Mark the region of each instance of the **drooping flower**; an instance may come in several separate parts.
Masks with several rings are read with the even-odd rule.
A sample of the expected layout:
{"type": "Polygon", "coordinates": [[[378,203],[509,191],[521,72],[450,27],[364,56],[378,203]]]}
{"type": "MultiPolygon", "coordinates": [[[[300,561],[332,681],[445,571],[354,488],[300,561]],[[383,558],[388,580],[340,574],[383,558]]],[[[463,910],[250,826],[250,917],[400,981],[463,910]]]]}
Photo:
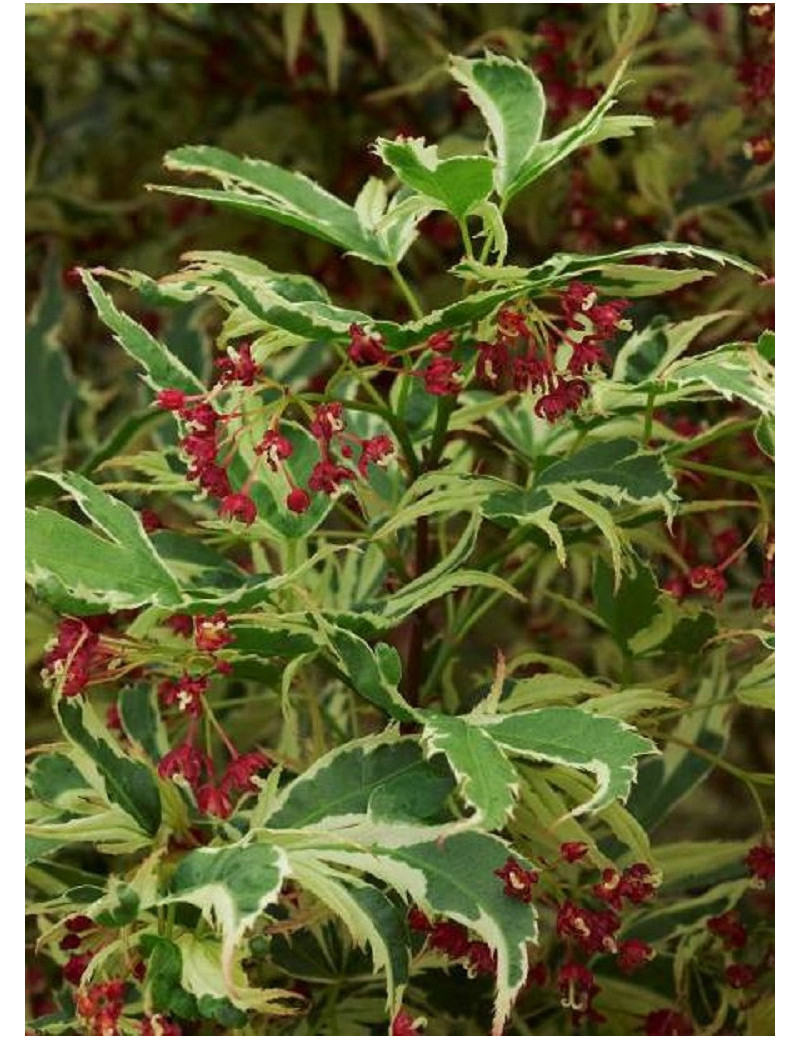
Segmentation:
{"type": "Polygon", "coordinates": [[[188,396],[182,391],[173,389],[166,389],[158,392],[156,400],[158,407],[164,410],[174,411],[178,411],[184,408],[188,396]]]}
{"type": "Polygon", "coordinates": [[[254,361],[250,344],[245,343],[238,347],[233,357],[227,356],[216,360],[215,365],[218,370],[218,383],[223,384],[237,383],[245,387],[253,387],[256,377],[262,373],[261,366],[254,361]]]}
{"type": "Polygon", "coordinates": [[[355,364],[362,365],[384,365],[390,360],[390,356],[385,349],[385,342],[381,334],[367,334],[361,325],[354,323],[349,326],[350,345],[348,349],[348,355],[355,364]]]}
{"type": "Polygon", "coordinates": [[[756,980],[756,969],[751,965],[743,963],[728,965],[725,970],[725,977],[728,984],[735,989],[742,989],[749,988],[756,980]]]}
{"type": "Polygon", "coordinates": [[[763,885],[773,880],[775,876],[775,852],[774,847],[763,844],[752,847],[745,856],[745,863],[752,876],[763,885]]]}
{"type": "Polygon", "coordinates": [[[342,418],[343,404],[335,401],[317,406],[310,428],[311,433],[317,440],[327,444],[346,427],[342,418]]]}
{"type": "Polygon", "coordinates": [[[589,847],[586,843],[578,841],[563,842],[560,847],[560,857],[568,863],[574,863],[584,858],[589,851],[589,847]]]}
{"type": "Polygon", "coordinates": [[[343,482],[354,479],[355,475],[352,470],[336,463],[330,459],[325,459],[315,464],[308,482],[309,489],[316,492],[321,492],[331,496],[343,482]]]}
{"type": "Polygon", "coordinates": [[[691,1036],[695,1035],[691,1021],[679,1012],[667,1008],[655,1010],[647,1015],[644,1021],[645,1035],[682,1036],[691,1036]]]}
{"type": "Polygon", "coordinates": [[[688,582],[692,589],[699,590],[705,590],[709,597],[718,603],[723,599],[728,583],[719,569],[708,565],[700,565],[691,569],[688,575],[688,582]]]}
{"type": "Polygon", "coordinates": [[[652,959],[654,955],[653,949],[645,942],[636,938],[621,941],[618,946],[617,953],[617,964],[621,971],[627,974],[632,973],[652,959]]]}
{"type": "Polygon", "coordinates": [[[232,808],[228,795],[223,789],[212,783],[207,783],[198,790],[196,795],[198,807],[202,813],[224,819],[230,816],[232,808]]]}
{"type": "Polygon", "coordinates": [[[363,478],[367,476],[369,463],[382,467],[386,466],[389,459],[394,453],[394,445],[391,439],[384,433],[362,442],[362,452],[358,464],[358,469],[363,478]]]}
{"type": "Polygon", "coordinates": [[[158,688],[158,696],[162,703],[167,707],[175,705],[183,712],[195,718],[201,714],[203,709],[202,699],[208,687],[208,679],[202,676],[194,677],[185,672],[177,681],[169,679],[163,681],[158,688]]]}
{"type": "Polygon", "coordinates": [[[532,899],[532,886],[538,883],[539,877],[537,872],[524,868],[517,860],[509,856],[503,867],[495,870],[494,874],[504,881],[504,894],[525,903],[530,903],[532,899]]]}
{"type": "Polygon", "coordinates": [[[218,511],[221,518],[225,520],[237,520],[249,526],[254,522],[257,516],[257,508],[255,503],[249,495],[240,492],[227,495],[223,498],[218,511]]]}
{"type": "Polygon", "coordinates": [[[421,373],[425,386],[425,391],[434,396],[446,396],[457,394],[461,388],[461,383],[457,377],[461,370],[461,364],[447,357],[440,355],[427,364],[421,373]]]}
{"type": "Polygon", "coordinates": [[[192,787],[196,787],[205,772],[211,770],[211,763],[207,756],[192,744],[187,742],[167,752],[161,759],[158,765],[158,774],[164,779],[171,779],[177,776],[182,776],[192,787]]]}
{"type": "Polygon", "coordinates": [[[741,949],[747,944],[747,932],[735,911],[728,911],[720,915],[711,917],[706,922],[707,929],[722,940],[726,949],[732,950],[741,949]]]}
{"type": "Polygon", "coordinates": [[[423,1035],[416,1027],[418,1024],[419,1020],[414,1021],[405,1010],[401,1009],[397,1013],[392,1021],[390,1031],[390,1036],[418,1036],[423,1035]]]}
{"type": "Polygon", "coordinates": [[[276,430],[269,430],[264,435],[261,441],[255,448],[256,454],[262,456],[271,470],[275,473],[283,461],[291,457],[293,453],[293,447],[290,441],[276,430]]]}
{"type": "Polygon", "coordinates": [[[223,790],[229,794],[233,791],[256,793],[259,789],[253,781],[254,776],[270,767],[272,763],[268,757],[261,752],[253,751],[238,756],[228,764],[220,785],[223,790]]]}
{"type": "Polygon", "coordinates": [[[194,620],[194,639],[197,649],[205,652],[214,653],[231,644],[235,638],[228,626],[228,615],[223,609],[210,616],[198,615],[194,620]]]}

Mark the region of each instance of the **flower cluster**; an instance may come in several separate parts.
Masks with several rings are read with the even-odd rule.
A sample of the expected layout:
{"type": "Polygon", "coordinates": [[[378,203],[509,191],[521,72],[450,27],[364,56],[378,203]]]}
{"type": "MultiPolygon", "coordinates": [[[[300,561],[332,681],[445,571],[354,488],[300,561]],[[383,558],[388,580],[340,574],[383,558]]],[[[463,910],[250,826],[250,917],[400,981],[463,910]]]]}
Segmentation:
{"type": "Polygon", "coordinates": [[[125,999],[125,984],[123,980],[116,979],[91,985],[85,992],[79,992],[76,997],[75,1006],[78,1016],[84,1020],[90,1030],[90,1035],[108,1036],[117,1034],[118,1021],[123,1010],[125,999]]]}
{"type": "Polygon", "coordinates": [[[444,955],[453,961],[463,963],[470,975],[494,974],[496,970],[496,956],[487,943],[470,939],[468,930],[462,925],[451,921],[444,920],[432,923],[423,912],[413,908],[408,915],[409,927],[414,931],[421,932],[426,935],[427,944],[430,949],[444,955]]]}
{"type": "Polygon", "coordinates": [[[575,281],[561,294],[560,301],[564,328],[558,337],[536,325],[520,310],[510,306],[502,306],[497,316],[495,337],[492,341],[478,343],[476,370],[479,382],[499,391],[512,390],[538,394],[534,408],[535,415],[553,423],[568,412],[577,410],[589,393],[589,385],[584,377],[589,370],[607,364],[606,344],[625,323],[623,315],[628,303],[619,299],[601,303],[596,292],[589,286],[575,281]],[[570,353],[562,368],[556,360],[564,351],[566,347],[570,353]]]}
{"type": "Polygon", "coordinates": [[[253,779],[261,772],[271,767],[272,762],[266,755],[258,751],[239,754],[229,747],[231,758],[220,780],[215,780],[214,765],[210,756],[199,749],[194,742],[194,731],[190,729],[190,734],[186,741],[163,756],[158,766],[159,775],[165,779],[183,778],[193,791],[198,808],[203,814],[225,819],[231,814],[234,798],[241,794],[255,793],[258,789],[253,779]]]}
{"type": "Polygon", "coordinates": [[[119,647],[102,637],[113,629],[116,621],[123,616],[103,614],[81,618],[64,617],[58,622],[55,637],[47,649],[43,661],[42,678],[46,687],[57,688],[64,697],[70,698],[79,695],[91,683],[108,681],[121,674],[124,664],[119,647]]]}

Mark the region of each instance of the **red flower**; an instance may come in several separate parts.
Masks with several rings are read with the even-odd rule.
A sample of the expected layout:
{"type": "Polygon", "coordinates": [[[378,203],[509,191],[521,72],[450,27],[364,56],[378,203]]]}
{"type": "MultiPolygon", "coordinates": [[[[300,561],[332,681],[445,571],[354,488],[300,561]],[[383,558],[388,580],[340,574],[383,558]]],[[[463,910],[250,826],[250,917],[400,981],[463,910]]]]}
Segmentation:
{"type": "Polygon", "coordinates": [[[518,357],[513,360],[511,368],[512,374],[512,386],[519,392],[531,391],[537,388],[546,388],[552,371],[550,362],[532,357],[518,357]]]}
{"type": "Polygon", "coordinates": [[[470,945],[467,930],[460,924],[442,920],[434,925],[431,932],[429,942],[432,948],[446,954],[452,959],[461,959],[466,955],[470,945]]]}
{"type": "Polygon", "coordinates": [[[577,344],[573,344],[573,352],[568,365],[569,372],[575,375],[580,375],[587,369],[595,365],[608,365],[608,357],[602,345],[592,338],[588,338],[577,344]]]}
{"type": "Polygon", "coordinates": [[[192,717],[198,717],[202,712],[202,698],[208,687],[208,679],[204,677],[193,677],[186,673],[178,681],[166,680],[159,685],[158,690],[159,698],[165,706],[177,705],[180,711],[185,712],[192,717]]]}
{"type": "Polygon", "coordinates": [[[227,614],[223,609],[209,617],[199,616],[194,619],[194,639],[196,647],[203,652],[215,652],[234,642],[235,638],[228,628],[228,619],[227,614]]]}
{"type": "Polygon", "coordinates": [[[394,454],[394,444],[386,434],[381,434],[362,442],[362,453],[358,463],[358,470],[363,477],[367,477],[369,463],[382,467],[386,465],[388,459],[394,454]]]}
{"type": "Polygon", "coordinates": [[[775,581],[770,579],[762,581],[757,587],[752,598],[752,605],[754,609],[762,609],[767,610],[775,608],[775,581]]]}
{"type": "Polygon", "coordinates": [[[621,921],[612,910],[596,911],[578,906],[567,899],[558,909],[556,921],[556,929],[559,936],[574,941],[588,954],[603,952],[615,952],[617,948],[614,936],[621,926],[621,921]]]}
{"type": "Polygon", "coordinates": [[[748,988],[753,985],[756,979],[756,972],[753,966],[743,963],[730,965],[725,970],[725,975],[727,983],[734,989],[743,989],[748,988]]]}
{"type": "Polygon", "coordinates": [[[221,518],[227,520],[238,520],[247,525],[251,525],[257,517],[257,509],[255,503],[248,495],[241,493],[233,493],[224,497],[218,511],[221,518]]]}
{"type": "Polygon", "coordinates": [[[775,873],[775,855],[774,848],[766,845],[756,845],[749,850],[745,859],[745,863],[752,876],[763,885],[774,879],[775,873]]]}
{"type": "Polygon", "coordinates": [[[425,384],[425,389],[429,394],[437,396],[446,396],[458,393],[461,388],[461,382],[455,377],[461,370],[461,364],[441,355],[430,362],[422,371],[421,375],[425,384]]]}
{"type": "Polygon", "coordinates": [[[540,876],[534,871],[525,869],[517,860],[509,856],[503,867],[496,870],[492,873],[504,881],[504,894],[525,903],[530,903],[532,899],[532,886],[538,882],[540,876]]]}
{"type": "Polygon", "coordinates": [[[707,929],[713,934],[721,938],[726,949],[742,949],[747,943],[747,931],[741,923],[735,911],[729,911],[718,916],[709,918],[706,924],[707,929]]]}
{"type": "Polygon", "coordinates": [[[653,958],[654,952],[648,944],[638,939],[624,940],[619,944],[617,954],[617,965],[623,973],[630,973],[636,970],[653,958]]]}
{"type": "Polygon", "coordinates": [[[413,931],[418,931],[429,932],[432,927],[431,920],[418,908],[412,908],[408,913],[407,917],[409,928],[413,931]]]}
{"type": "Polygon", "coordinates": [[[442,354],[451,352],[455,346],[452,330],[447,329],[437,332],[430,336],[426,342],[427,347],[436,353],[442,354]]]}
{"type": "Polygon", "coordinates": [[[349,326],[350,345],[348,351],[348,355],[355,364],[364,365],[385,364],[390,360],[390,356],[385,350],[383,337],[378,334],[367,334],[361,325],[354,323],[349,326]]]}
{"type": "Polygon", "coordinates": [[[507,372],[510,361],[508,348],[504,343],[496,342],[481,342],[476,345],[478,353],[476,367],[477,376],[480,380],[494,387],[503,379],[507,372]]]}
{"type": "Polygon", "coordinates": [[[287,508],[292,512],[299,514],[306,512],[310,506],[311,502],[310,497],[307,492],[297,486],[291,490],[287,496],[286,501],[287,508]]]}
{"type": "Polygon", "coordinates": [[[227,793],[237,789],[245,792],[256,793],[258,788],[253,781],[253,777],[261,771],[270,767],[272,763],[268,757],[261,752],[255,751],[240,755],[229,763],[220,785],[227,793]]]}
{"type": "Polygon", "coordinates": [[[727,583],[723,575],[717,568],[705,564],[692,568],[688,575],[689,585],[696,590],[706,590],[709,597],[719,603],[723,598],[727,587],[727,583]]]}
{"type": "Polygon", "coordinates": [[[86,915],[75,915],[69,918],[64,922],[64,926],[69,932],[80,933],[87,931],[95,927],[92,919],[86,915]]]}
{"type": "Polygon", "coordinates": [[[342,431],[345,426],[342,416],[343,406],[339,401],[317,406],[314,418],[310,426],[310,431],[316,439],[327,443],[342,431]]]}
{"type": "Polygon", "coordinates": [[[621,909],[625,899],[634,904],[638,904],[653,896],[657,878],[652,873],[650,867],[643,863],[636,863],[626,869],[620,874],[612,868],[606,868],[603,872],[601,881],[593,886],[593,894],[617,910],[621,909]]]}
{"type": "Polygon", "coordinates": [[[592,1004],[593,999],[599,992],[593,973],[583,965],[575,962],[567,962],[559,969],[557,980],[558,987],[562,997],[562,1006],[571,1010],[574,1024],[578,1025],[583,1017],[596,1022],[604,1021],[603,1017],[593,1009],[592,1004]]]}
{"type": "Polygon", "coordinates": [[[496,955],[486,942],[474,941],[469,943],[466,953],[469,972],[473,975],[496,975],[497,967],[496,955]]]}
{"type": "Polygon", "coordinates": [[[72,955],[62,969],[62,973],[65,980],[74,986],[78,986],[85,971],[91,961],[92,955],[88,953],[72,955]]]}
{"type": "Polygon", "coordinates": [[[501,335],[508,337],[518,337],[522,336],[526,337],[530,335],[530,330],[525,317],[524,313],[510,305],[504,305],[499,309],[496,319],[497,328],[501,335]]]}
{"type": "Polygon", "coordinates": [[[140,511],[140,518],[144,529],[146,533],[153,533],[164,528],[164,524],[158,514],[153,510],[145,508],[140,511]]]}
{"type": "Polygon", "coordinates": [[[231,815],[232,807],[226,792],[212,783],[208,783],[199,789],[196,796],[198,807],[202,813],[224,819],[231,815]]]}
{"type": "Polygon", "coordinates": [[[174,411],[178,411],[184,408],[188,396],[182,391],[173,389],[166,389],[158,392],[156,400],[158,407],[164,410],[174,411]]]}
{"type": "Polygon", "coordinates": [[[253,386],[256,378],[262,371],[261,367],[253,360],[250,344],[243,344],[238,349],[235,358],[227,357],[216,360],[215,364],[219,372],[218,383],[227,384],[235,382],[246,387],[253,386]]]}
{"type": "Polygon", "coordinates": [[[266,463],[272,471],[276,472],[281,463],[292,455],[293,449],[291,442],[275,430],[269,430],[255,449],[256,454],[264,456],[266,463]]]}
{"type": "Polygon", "coordinates": [[[589,846],[583,842],[576,841],[574,842],[565,842],[560,845],[560,857],[569,863],[577,862],[586,856],[589,850],[589,846]]]}
{"type": "Polygon", "coordinates": [[[196,404],[190,404],[180,409],[180,416],[189,430],[206,435],[213,433],[222,417],[209,402],[202,401],[196,404]]]}
{"type": "Polygon", "coordinates": [[[574,411],[579,407],[582,400],[589,392],[588,384],[582,379],[576,378],[569,380],[559,377],[553,390],[541,397],[534,407],[534,414],[552,424],[569,411],[574,411]]]}
{"type": "Polygon", "coordinates": [[[310,490],[331,495],[337,490],[342,482],[354,479],[355,475],[349,468],[337,464],[328,458],[315,464],[308,483],[310,490]]]}
{"type": "Polygon", "coordinates": [[[192,615],[179,613],[169,616],[164,622],[165,626],[171,630],[172,632],[185,638],[190,638],[194,630],[194,620],[192,615]]]}
{"type": "Polygon", "coordinates": [[[164,779],[171,779],[180,774],[193,788],[199,783],[204,771],[211,771],[211,763],[207,756],[192,744],[186,743],[169,751],[163,756],[158,765],[158,774],[164,779]]]}
{"type": "Polygon", "coordinates": [[[686,1036],[695,1036],[692,1023],[684,1016],[678,1012],[670,1009],[659,1009],[648,1014],[644,1022],[645,1035],[686,1036]]]}
{"type": "Polygon", "coordinates": [[[401,1009],[395,1016],[391,1024],[390,1035],[395,1036],[416,1036],[423,1035],[415,1027],[416,1023],[407,1012],[401,1009]]]}
{"type": "Polygon", "coordinates": [[[139,1035],[146,1036],[154,1036],[183,1035],[179,1026],[160,1014],[145,1016],[142,1022],[142,1026],[139,1035]]]}

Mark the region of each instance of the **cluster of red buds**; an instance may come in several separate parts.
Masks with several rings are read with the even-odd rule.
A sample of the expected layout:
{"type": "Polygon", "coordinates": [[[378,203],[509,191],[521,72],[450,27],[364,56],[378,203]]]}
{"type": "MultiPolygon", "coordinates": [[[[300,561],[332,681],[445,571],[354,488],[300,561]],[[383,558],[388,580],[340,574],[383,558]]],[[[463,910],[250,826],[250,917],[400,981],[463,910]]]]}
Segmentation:
{"type": "MultiPolygon", "coordinates": [[[[680,600],[694,592],[702,592],[717,603],[722,602],[728,587],[726,573],[742,556],[749,539],[743,542],[738,527],[728,527],[716,533],[707,532],[712,552],[717,561],[713,564],[696,562],[697,538],[691,538],[685,525],[676,525],[673,530],[672,539],[677,551],[683,556],[687,566],[684,574],[673,575],[663,583],[663,589],[680,600]]],[[[765,550],[764,577],[753,593],[752,602],[754,609],[772,610],[775,602],[774,561],[774,542],[769,538],[765,550]]],[[[698,520],[703,524],[708,525],[708,520],[698,520]]]]}
{"type": "Polygon", "coordinates": [[[751,847],[745,859],[745,863],[751,875],[759,887],[764,887],[775,879],[775,852],[774,847],[766,844],[761,844],[751,847]]]}
{"type": "Polygon", "coordinates": [[[232,747],[228,748],[231,758],[220,780],[215,779],[213,762],[210,756],[197,747],[195,741],[195,729],[190,727],[189,734],[184,742],[164,755],[158,765],[159,775],[165,779],[183,778],[191,787],[200,812],[223,819],[229,817],[232,811],[235,798],[241,794],[257,792],[258,788],[254,781],[255,776],[272,766],[271,760],[259,750],[240,754],[232,747]]]}
{"type": "MultiPolygon", "coordinates": [[[[243,345],[236,354],[217,362],[219,373],[216,384],[207,394],[189,395],[177,390],[164,390],[158,393],[158,407],[175,412],[185,431],[179,443],[190,464],[187,474],[204,492],[219,500],[218,511],[221,518],[251,525],[257,518],[257,506],[249,492],[260,464],[283,475],[287,483],[286,508],[295,513],[305,513],[311,505],[311,491],[331,495],[345,482],[356,479],[356,473],[334,457],[332,449],[336,447],[347,460],[353,457],[354,446],[359,450],[358,473],[366,479],[369,464],[383,466],[394,451],[393,443],[386,434],[364,439],[345,431],[341,402],[317,406],[310,429],[319,446],[320,460],[314,467],[306,490],[296,483],[287,464],[294,452],[293,443],[281,432],[276,419],[255,447],[256,465],[240,489],[234,491],[228,473],[228,468],[236,455],[241,428],[230,436],[225,436],[226,422],[242,416],[240,412],[220,413],[215,405],[220,389],[234,385],[243,388],[253,388],[262,369],[253,360],[249,345],[243,345]]],[[[351,329],[350,357],[358,364],[386,363],[389,359],[380,336],[367,334],[355,324],[351,329]]]]}
{"type": "Polygon", "coordinates": [[[453,961],[463,963],[471,976],[496,973],[496,956],[486,942],[470,939],[468,930],[461,924],[446,920],[433,922],[420,910],[415,908],[409,912],[408,921],[411,930],[425,933],[428,948],[444,955],[453,961]]]}
{"type": "Polygon", "coordinates": [[[622,317],[628,305],[624,300],[599,301],[596,291],[584,283],[574,282],[559,296],[565,328],[556,340],[547,332],[543,336],[533,330],[525,312],[510,306],[503,306],[497,314],[496,333],[493,341],[477,343],[477,375],[480,382],[502,392],[510,389],[539,394],[533,413],[553,424],[568,412],[577,410],[589,393],[589,385],[584,376],[590,369],[609,363],[604,346],[620,328],[630,327],[622,317]],[[559,371],[556,358],[560,344],[569,347],[570,354],[563,368],[559,371]]]}
{"type": "Polygon", "coordinates": [[[117,621],[129,616],[129,611],[113,615],[104,614],[81,618],[63,617],[58,623],[54,639],[48,647],[43,660],[42,679],[46,688],[58,688],[63,696],[69,698],[79,695],[90,683],[107,682],[119,677],[126,672],[131,677],[131,672],[121,655],[121,648],[111,640],[110,633],[117,621]]]}
{"type": "Polygon", "coordinates": [[[110,1036],[117,1035],[118,1024],[125,1002],[125,984],[123,980],[116,979],[91,985],[86,991],[80,992],[76,995],[75,1006],[78,1016],[84,1020],[91,1031],[88,1035],[110,1036]]]}

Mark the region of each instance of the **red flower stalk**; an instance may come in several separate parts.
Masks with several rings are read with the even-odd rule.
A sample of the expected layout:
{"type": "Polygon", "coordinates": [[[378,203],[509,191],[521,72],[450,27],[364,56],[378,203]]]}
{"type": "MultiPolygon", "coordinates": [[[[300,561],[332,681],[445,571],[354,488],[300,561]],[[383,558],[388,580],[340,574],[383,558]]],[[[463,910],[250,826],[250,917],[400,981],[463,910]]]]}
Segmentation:
{"type": "Polygon", "coordinates": [[[532,899],[532,886],[538,883],[539,875],[535,871],[527,870],[513,857],[509,856],[503,867],[495,870],[493,874],[504,881],[504,891],[505,895],[526,903],[530,903],[532,899]]]}

